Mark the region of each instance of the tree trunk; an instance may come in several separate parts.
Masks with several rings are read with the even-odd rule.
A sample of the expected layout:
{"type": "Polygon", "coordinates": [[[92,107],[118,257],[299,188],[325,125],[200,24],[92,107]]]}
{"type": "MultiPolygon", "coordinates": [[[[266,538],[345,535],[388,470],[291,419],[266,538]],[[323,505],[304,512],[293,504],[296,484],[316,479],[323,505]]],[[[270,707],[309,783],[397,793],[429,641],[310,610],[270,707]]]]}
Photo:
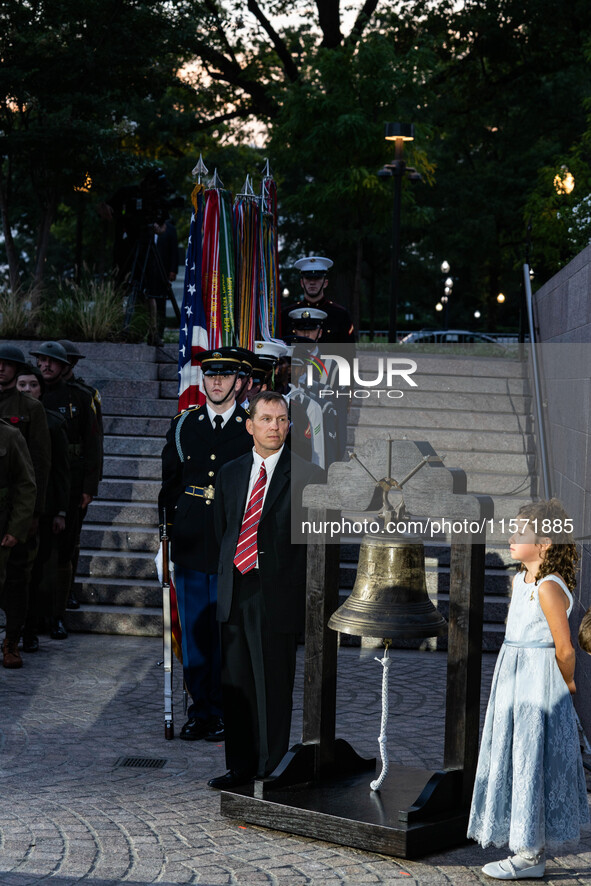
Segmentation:
{"type": "Polygon", "coordinates": [[[9,273],[9,281],[12,292],[16,292],[20,284],[19,265],[18,253],[15,245],[9,220],[7,194],[5,188],[5,182],[3,178],[0,178],[0,211],[2,218],[2,225],[4,237],[4,243],[9,273]]]}
{"type": "Polygon", "coordinates": [[[351,306],[352,321],[357,334],[359,333],[361,313],[360,307],[361,295],[362,270],[363,258],[363,251],[362,238],[360,237],[357,242],[355,272],[351,306]]]}
{"type": "Polygon", "coordinates": [[[38,230],[36,258],[35,263],[33,279],[34,288],[39,287],[43,280],[45,265],[49,243],[51,225],[53,221],[57,205],[57,199],[52,196],[43,204],[41,219],[38,230]]]}

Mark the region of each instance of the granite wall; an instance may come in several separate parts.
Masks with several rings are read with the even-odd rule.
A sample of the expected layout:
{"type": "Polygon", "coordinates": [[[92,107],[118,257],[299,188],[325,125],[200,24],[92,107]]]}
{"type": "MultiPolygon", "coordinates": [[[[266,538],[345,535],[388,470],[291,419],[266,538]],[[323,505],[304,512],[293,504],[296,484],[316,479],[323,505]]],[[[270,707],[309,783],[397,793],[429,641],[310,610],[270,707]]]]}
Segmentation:
{"type": "Polygon", "coordinates": [[[577,652],[577,687],[576,706],[586,734],[591,742],[591,657],[579,650],[576,638],[579,624],[584,612],[591,604],[591,244],[534,294],[534,320],[536,327],[536,351],[542,372],[543,411],[548,440],[551,492],[561,499],[568,513],[572,515],[581,545],[581,567],[573,612],[571,616],[571,628],[577,652]]]}

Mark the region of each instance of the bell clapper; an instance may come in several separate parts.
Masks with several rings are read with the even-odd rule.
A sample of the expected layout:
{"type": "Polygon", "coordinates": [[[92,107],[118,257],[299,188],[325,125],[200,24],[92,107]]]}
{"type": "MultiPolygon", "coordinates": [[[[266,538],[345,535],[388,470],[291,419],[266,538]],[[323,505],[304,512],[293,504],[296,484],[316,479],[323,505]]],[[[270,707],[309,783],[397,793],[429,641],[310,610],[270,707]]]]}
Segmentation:
{"type": "Polygon", "coordinates": [[[370,783],[370,788],[374,791],[378,791],[386,778],[389,764],[387,750],[387,725],[389,709],[388,696],[388,674],[391,663],[388,653],[391,643],[390,639],[384,640],[385,648],[383,658],[374,658],[383,666],[382,681],[382,711],[380,733],[378,740],[382,765],[382,769],[380,775],[370,783]]]}

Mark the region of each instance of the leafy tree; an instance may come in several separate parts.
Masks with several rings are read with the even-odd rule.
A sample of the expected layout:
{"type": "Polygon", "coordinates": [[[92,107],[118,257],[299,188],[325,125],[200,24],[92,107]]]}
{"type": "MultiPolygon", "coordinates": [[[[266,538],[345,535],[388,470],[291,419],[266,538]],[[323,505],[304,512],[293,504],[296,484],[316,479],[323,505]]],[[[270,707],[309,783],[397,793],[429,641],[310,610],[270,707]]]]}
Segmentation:
{"type": "Polygon", "coordinates": [[[0,8],[0,210],[11,285],[16,288],[20,277],[20,256],[16,240],[19,235],[36,236],[30,267],[34,281],[42,280],[51,227],[61,200],[68,199],[76,188],[106,181],[115,169],[134,169],[134,157],[126,148],[137,141],[143,127],[151,125],[160,110],[157,100],[174,83],[182,47],[179,43],[182,22],[165,1],[149,0],[139,3],[124,0],[58,0],[7,0],[0,8]]]}

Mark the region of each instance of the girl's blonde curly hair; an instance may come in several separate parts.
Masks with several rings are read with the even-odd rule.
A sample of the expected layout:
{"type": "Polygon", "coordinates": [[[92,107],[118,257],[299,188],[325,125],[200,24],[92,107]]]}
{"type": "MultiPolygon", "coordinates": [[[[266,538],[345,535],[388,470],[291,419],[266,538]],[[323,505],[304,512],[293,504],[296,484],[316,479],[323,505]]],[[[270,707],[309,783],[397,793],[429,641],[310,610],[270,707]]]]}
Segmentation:
{"type": "MultiPolygon", "coordinates": [[[[555,573],[559,574],[564,580],[569,590],[574,591],[576,584],[576,568],[579,557],[572,533],[565,531],[564,526],[572,522],[558,499],[554,498],[548,500],[542,500],[521,507],[518,513],[518,519],[523,518],[528,519],[536,533],[536,539],[549,538],[551,543],[541,563],[535,578],[536,582],[548,575],[555,573]]],[[[519,571],[524,571],[527,567],[522,563],[519,571]]]]}

